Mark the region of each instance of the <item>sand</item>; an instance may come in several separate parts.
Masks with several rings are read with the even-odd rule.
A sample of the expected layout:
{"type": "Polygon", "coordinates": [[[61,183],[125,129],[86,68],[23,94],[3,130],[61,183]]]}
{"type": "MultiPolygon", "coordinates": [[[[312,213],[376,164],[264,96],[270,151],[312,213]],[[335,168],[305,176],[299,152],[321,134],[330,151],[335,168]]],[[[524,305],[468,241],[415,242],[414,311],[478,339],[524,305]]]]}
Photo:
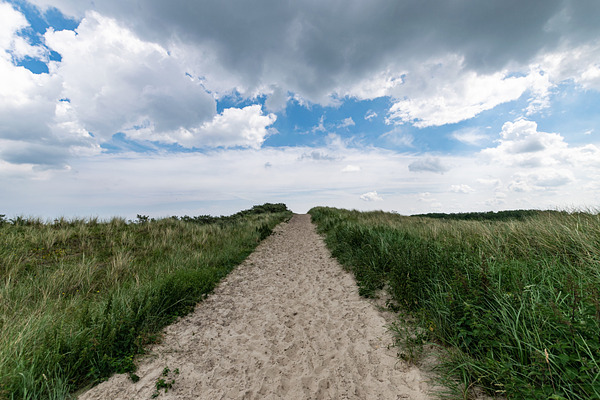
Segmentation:
{"type": "Polygon", "coordinates": [[[174,381],[170,389],[158,391],[158,399],[423,399],[435,398],[426,373],[398,359],[396,349],[389,347],[392,341],[384,316],[376,306],[360,296],[353,276],[344,270],[330,254],[307,215],[296,215],[287,223],[281,224],[251,255],[226,278],[208,298],[197,306],[195,311],[165,329],[164,340],[139,359],[137,374],[141,379],[135,384],[127,375],[116,375],[80,396],[80,400],[105,399],[149,399],[157,393],[156,382],[163,378],[166,383],[174,381]],[[166,377],[162,375],[166,367],[170,370],[166,377]]]}

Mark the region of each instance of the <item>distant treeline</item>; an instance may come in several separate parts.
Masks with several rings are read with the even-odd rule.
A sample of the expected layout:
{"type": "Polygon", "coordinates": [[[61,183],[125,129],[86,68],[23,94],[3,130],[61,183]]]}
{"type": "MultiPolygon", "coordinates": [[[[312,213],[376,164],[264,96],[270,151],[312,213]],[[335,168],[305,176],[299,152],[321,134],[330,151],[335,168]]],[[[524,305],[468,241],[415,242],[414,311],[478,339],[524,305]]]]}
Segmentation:
{"type": "MultiPolygon", "coordinates": [[[[186,215],[182,217],[173,216],[172,219],[179,219],[185,222],[191,222],[201,224],[223,223],[234,222],[241,218],[251,215],[257,215],[269,213],[277,213],[289,211],[285,203],[266,203],[262,205],[255,205],[250,209],[241,211],[229,216],[221,216],[217,217],[209,215],[202,215],[190,217],[186,215]]],[[[138,214],[138,220],[141,218],[138,214]]]]}
{"type": "MultiPolygon", "coordinates": [[[[229,216],[222,216],[200,215],[191,217],[186,215],[182,217],[176,216],[169,217],[174,220],[178,220],[195,223],[202,225],[217,223],[226,223],[235,222],[244,217],[252,215],[259,215],[271,213],[289,212],[285,203],[266,203],[262,205],[256,205],[249,209],[241,211],[229,216]]],[[[8,224],[16,226],[29,226],[42,225],[45,223],[39,218],[31,218],[20,216],[8,219],[5,214],[0,214],[0,226],[4,224],[8,224]]],[[[75,225],[80,222],[78,219],[68,220],[62,217],[54,220],[52,224],[60,226],[75,225]]],[[[151,218],[147,215],[137,214],[136,220],[128,221],[131,223],[144,223],[157,221],[155,218],[151,218]]],[[[93,218],[88,221],[94,223],[98,222],[98,218],[93,218]]]]}
{"type": "Polygon", "coordinates": [[[562,213],[558,211],[525,210],[510,210],[506,211],[501,211],[495,212],[491,211],[487,212],[450,213],[436,213],[418,214],[412,216],[421,217],[434,218],[438,219],[459,220],[490,221],[522,220],[537,216],[543,213],[562,213]]]}

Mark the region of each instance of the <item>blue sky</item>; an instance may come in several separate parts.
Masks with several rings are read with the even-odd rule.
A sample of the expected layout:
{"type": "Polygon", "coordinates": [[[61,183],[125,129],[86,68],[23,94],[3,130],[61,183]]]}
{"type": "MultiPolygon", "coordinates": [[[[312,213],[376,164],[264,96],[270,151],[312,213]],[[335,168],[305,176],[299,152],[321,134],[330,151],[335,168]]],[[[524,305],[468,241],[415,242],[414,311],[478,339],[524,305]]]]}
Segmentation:
{"type": "Polygon", "coordinates": [[[600,3],[592,0],[480,1],[407,0],[293,1],[164,1],[0,0],[0,214],[44,217],[166,215],[228,214],[266,202],[285,202],[297,213],[321,205],[367,210],[380,209],[406,214],[536,208],[598,208],[600,195],[600,3]]]}

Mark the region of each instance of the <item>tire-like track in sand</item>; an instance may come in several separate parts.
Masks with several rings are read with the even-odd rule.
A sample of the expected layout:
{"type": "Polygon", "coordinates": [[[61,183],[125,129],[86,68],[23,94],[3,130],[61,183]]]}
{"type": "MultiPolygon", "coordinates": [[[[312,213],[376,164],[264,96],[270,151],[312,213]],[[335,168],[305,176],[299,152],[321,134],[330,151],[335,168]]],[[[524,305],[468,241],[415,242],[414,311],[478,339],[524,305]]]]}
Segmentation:
{"type": "Polygon", "coordinates": [[[141,378],[136,384],[126,375],[117,375],[80,396],[80,400],[133,399],[151,399],[158,380],[175,381],[169,391],[161,390],[158,399],[423,399],[432,398],[425,374],[397,358],[395,349],[388,347],[392,340],[384,318],[374,305],[359,296],[354,278],[333,259],[307,215],[296,215],[287,223],[281,224],[241,265],[222,281],[214,293],[196,307],[194,312],[165,329],[164,341],[139,360],[137,374],[141,378]],[[168,377],[161,376],[166,366],[171,370],[168,377]]]}

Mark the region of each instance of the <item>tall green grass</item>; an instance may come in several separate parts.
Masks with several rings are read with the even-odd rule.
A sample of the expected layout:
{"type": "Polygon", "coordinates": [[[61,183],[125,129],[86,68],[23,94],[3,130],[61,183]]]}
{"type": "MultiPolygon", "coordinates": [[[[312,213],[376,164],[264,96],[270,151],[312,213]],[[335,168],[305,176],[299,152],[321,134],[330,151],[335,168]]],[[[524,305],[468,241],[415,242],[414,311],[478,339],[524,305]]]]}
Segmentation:
{"type": "Polygon", "coordinates": [[[491,394],[517,399],[599,399],[600,392],[600,216],[592,213],[534,212],[506,214],[506,218],[481,218],[477,221],[461,220],[455,216],[448,218],[405,217],[381,212],[362,213],[330,208],[315,208],[309,211],[335,256],[355,274],[362,294],[368,296],[386,285],[396,303],[417,316],[430,338],[448,346],[444,369],[449,382],[459,380],[466,399],[468,388],[477,385],[491,394]]]}
{"type": "Polygon", "coordinates": [[[157,340],[160,329],[180,315],[187,313],[205,296],[270,233],[273,227],[292,215],[283,204],[265,204],[229,217],[215,218],[170,218],[155,220],[140,215],[135,223],[116,218],[106,222],[95,220],[56,220],[52,223],[18,217],[9,221],[0,217],[0,399],[64,399],[79,388],[101,381],[114,372],[130,372],[134,371],[133,356],[143,351],[144,346],[157,340]]]}

